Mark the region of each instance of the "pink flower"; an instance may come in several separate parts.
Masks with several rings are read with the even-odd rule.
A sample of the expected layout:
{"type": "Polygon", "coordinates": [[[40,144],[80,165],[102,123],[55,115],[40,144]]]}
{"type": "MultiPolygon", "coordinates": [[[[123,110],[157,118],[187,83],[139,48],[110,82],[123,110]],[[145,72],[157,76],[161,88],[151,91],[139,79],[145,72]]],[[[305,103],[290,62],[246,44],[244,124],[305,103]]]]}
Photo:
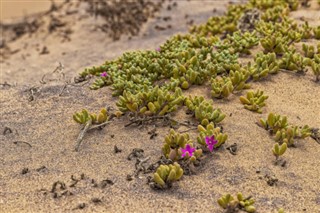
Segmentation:
{"type": "Polygon", "coordinates": [[[104,71],[104,72],[99,75],[102,77],[106,77],[108,75],[107,72],[104,71]]]}
{"type": "Polygon", "coordinates": [[[188,152],[189,157],[193,156],[193,151],[194,153],[196,149],[191,147],[188,143],[185,148],[186,149],[181,148],[182,153],[181,157],[185,157],[188,152]]]}
{"type": "Polygon", "coordinates": [[[210,138],[210,136],[206,136],[205,141],[209,150],[211,151],[209,152],[212,152],[215,144],[219,143],[217,142],[219,141],[215,140],[215,136],[213,134],[210,138]]]}
{"type": "Polygon", "coordinates": [[[155,50],[159,52],[161,51],[161,48],[159,47],[158,46],[155,50]]]}

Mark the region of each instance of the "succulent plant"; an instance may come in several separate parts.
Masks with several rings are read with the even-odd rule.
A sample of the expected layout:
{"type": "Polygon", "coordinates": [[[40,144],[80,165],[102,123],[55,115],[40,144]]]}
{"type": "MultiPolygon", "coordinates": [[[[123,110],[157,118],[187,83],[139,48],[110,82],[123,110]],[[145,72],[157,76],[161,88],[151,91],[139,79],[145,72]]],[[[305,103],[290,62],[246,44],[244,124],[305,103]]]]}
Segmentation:
{"type": "Polygon", "coordinates": [[[279,145],[279,143],[276,143],[273,148],[272,151],[276,158],[276,162],[280,156],[281,156],[286,152],[287,148],[287,143],[282,143],[282,145],[279,145]]]}
{"type": "Polygon", "coordinates": [[[285,53],[289,50],[289,46],[290,44],[293,40],[288,41],[290,40],[286,37],[284,37],[281,35],[282,34],[278,32],[272,35],[269,35],[265,37],[260,40],[261,44],[265,51],[266,52],[273,52],[278,55],[281,55],[285,53]]]}
{"type": "Polygon", "coordinates": [[[306,21],[301,27],[300,32],[301,30],[302,37],[300,38],[304,39],[308,39],[312,38],[312,27],[310,27],[308,22],[306,21]]]}
{"type": "MultiPolygon", "coordinates": [[[[215,127],[214,123],[210,123],[205,126],[201,125],[198,125],[198,130],[199,134],[197,138],[197,142],[203,147],[206,147],[208,145],[206,142],[206,137],[209,136],[209,137],[214,136],[214,139],[218,141],[217,142],[214,146],[214,148],[218,148],[223,144],[225,143],[228,138],[228,135],[222,132],[220,127],[215,127]]],[[[202,148],[204,149],[206,148],[202,148]]]]}
{"type": "Polygon", "coordinates": [[[217,43],[216,47],[221,50],[228,49],[231,54],[238,53],[250,54],[250,50],[249,49],[259,44],[259,37],[258,39],[257,34],[254,30],[252,33],[248,32],[242,33],[239,31],[232,33],[232,36],[228,34],[226,39],[225,39],[221,42],[217,43]]]}
{"type": "Polygon", "coordinates": [[[314,35],[315,39],[316,39],[320,40],[320,26],[316,26],[318,27],[313,28],[314,35]]]}
{"type": "Polygon", "coordinates": [[[299,128],[297,126],[293,126],[289,125],[287,121],[287,117],[271,113],[268,116],[267,120],[261,119],[260,118],[259,125],[261,126],[267,130],[271,132],[269,133],[275,134],[275,138],[274,136],[275,141],[281,143],[285,143],[289,146],[293,146],[294,144],[294,139],[297,138],[302,138],[302,139],[310,136],[311,134],[311,128],[307,125],[304,126],[299,128]]]}
{"type": "Polygon", "coordinates": [[[119,101],[116,103],[120,111],[124,112],[129,111],[136,113],[139,115],[163,115],[177,110],[178,106],[182,104],[184,100],[184,96],[182,96],[182,92],[180,88],[176,88],[176,92],[172,93],[165,89],[161,89],[157,86],[149,90],[146,86],[145,90],[135,94],[129,93],[131,92],[124,91],[122,96],[119,97],[119,101]]]}
{"type": "Polygon", "coordinates": [[[221,99],[222,98],[226,98],[232,93],[234,89],[231,79],[228,77],[221,77],[219,76],[213,79],[212,78],[211,89],[211,94],[213,98],[217,98],[221,99]]]}
{"type": "Polygon", "coordinates": [[[246,5],[229,5],[227,11],[224,16],[216,17],[210,17],[206,23],[198,26],[193,26],[190,30],[191,33],[201,35],[201,36],[216,35],[224,33],[228,33],[237,31],[238,30],[237,26],[237,22],[243,13],[246,8],[246,5]]]}
{"type": "Polygon", "coordinates": [[[253,69],[248,69],[251,71],[251,75],[254,81],[255,80],[259,80],[266,77],[270,74],[276,74],[279,70],[279,65],[277,60],[276,59],[276,54],[274,53],[269,53],[265,54],[261,53],[258,53],[255,57],[254,59],[255,63],[253,69]]]}
{"type": "Polygon", "coordinates": [[[187,144],[191,144],[192,142],[190,139],[188,134],[187,133],[183,134],[178,133],[171,129],[169,135],[166,136],[164,144],[162,148],[162,151],[164,155],[167,159],[171,159],[172,161],[176,161],[180,159],[182,154],[181,148],[185,148],[187,144]]]}
{"type": "Polygon", "coordinates": [[[275,23],[276,22],[280,22],[282,21],[284,17],[289,15],[289,11],[288,7],[282,6],[284,5],[280,5],[268,9],[261,15],[261,19],[266,22],[271,22],[275,23]]]}
{"type": "Polygon", "coordinates": [[[167,165],[160,165],[157,169],[153,176],[153,180],[156,184],[156,187],[160,189],[170,188],[172,185],[172,183],[177,181],[180,180],[183,175],[183,170],[177,162],[175,162],[175,163],[167,165]]]}
{"type": "Polygon", "coordinates": [[[287,117],[285,116],[278,115],[273,113],[269,113],[267,120],[262,119],[262,118],[259,120],[260,124],[264,129],[269,130],[273,133],[275,134],[278,130],[285,129],[288,125],[287,121],[287,117]]]}
{"type": "Polygon", "coordinates": [[[238,70],[236,69],[240,66],[238,62],[238,54],[233,54],[228,50],[223,50],[219,52],[214,52],[209,56],[213,59],[211,61],[213,69],[214,72],[211,72],[212,77],[213,77],[217,74],[222,74],[227,73],[231,70],[238,70]]]}
{"type": "MultiPolygon", "coordinates": [[[[316,82],[320,81],[320,54],[316,54],[318,55],[314,55],[314,60],[311,61],[311,68],[313,73],[316,77],[316,82]]],[[[320,49],[319,47],[318,50],[320,49]]]]}
{"type": "Polygon", "coordinates": [[[316,52],[314,46],[309,45],[311,46],[305,44],[304,42],[302,45],[302,49],[304,53],[304,56],[308,58],[311,58],[311,60],[314,56],[316,52]]]}
{"type": "Polygon", "coordinates": [[[235,70],[230,70],[229,75],[231,81],[233,86],[233,90],[238,91],[245,89],[249,89],[250,88],[250,84],[246,83],[248,80],[250,76],[250,71],[247,69],[251,67],[240,67],[240,65],[238,69],[234,71],[235,70]]]}
{"type": "Polygon", "coordinates": [[[240,96],[240,100],[242,104],[243,104],[245,109],[247,109],[251,111],[256,111],[254,112],[262,113],[262,107],[265,106],[265,100],[268,99],[268,96],[262,94],[265,92],[258,90],[256,91],[251,91],[247,92],[246,97],[242,96],[240,96]]]}
{"type": "Polygon", "coordinates": [[[285,129],[281,129],[276,132],[275,137],[275,141],[288,144],[290,146],[292,146],[294,143],[294,139],[298,133],[298,131],[297,127],[292,127],[290,126],[285,129]]]}
{"type": "Polygon", "coordinates": [[[213,106],[213,101],[211,100],[205,100],[202,96],[198,97],[198,96],[193,97],[189,96],[191,97],[185,99],[185,104],[190,111],[194,112],[194,116],[202,125],[206,125],[210,123],[208,122],[218,123],[222,121],[226,116],[226,115],[222,113],[220,109],[214,109],[213,106]]]}
{"type": "Polygon", "coordinates": [[[84,109],[80,112],[78,112],[73,115],[73,119],[78,123],[83,124],[85,124],[90,120],[92,124],[101,124],[107,121],[109,117],[105,108],[103,108],[97,116],[95,113],[90,113],[85,109],[84,109]]]}
{"type": "Polygon", "coordinates": [[[308,58],[306,58],[299,54],[294,52],[286,52],[282,58],[279,63],[280,68],[283,69],[291,71],[300,72],[305,72],[306,66],[308,66],[311,62],[312,61],[308,58]]]}
{"type": "Polygon", "coordinates": [[[223,209],[227,209],[228,212],[235,212],[239,209],[249,213],[252,213],[256,211],[255,207],[253,205],[255,201],[251,197],[247,198],[244,198],[242,194],[242,193],[239,192],[237,195],[237,199],[236,199],[232,196],[229,194],[224,195],[220,198],[218,199],[218,203],[223,209]]]}

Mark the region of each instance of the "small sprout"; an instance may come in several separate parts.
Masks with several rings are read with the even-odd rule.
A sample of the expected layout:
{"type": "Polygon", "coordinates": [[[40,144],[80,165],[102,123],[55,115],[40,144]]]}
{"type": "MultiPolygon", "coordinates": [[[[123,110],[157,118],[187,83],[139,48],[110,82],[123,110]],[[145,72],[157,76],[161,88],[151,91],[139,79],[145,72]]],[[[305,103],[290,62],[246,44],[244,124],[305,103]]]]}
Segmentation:
{"type": "MultiPolygon", "coordinates": [[[[281,207],[278,211],[278,213],[285,213],[284,209],[282,208],[281,207]]],[[[320,4],[320,1],[319,2],[320,4]]]]}
{"type": "Polygon", "coordinates": [[[254,111],[260,113],[262,113],[262,107],[265,106],[265,100],[269,98],[267,97],[269,96],[263,95],[263,91],[257,90],[256,92],[252,91],[247,92],[247,93],[246,97],[242,96],[240,96],[240,100],[243,105],[244,103],[244,108],[250,110],[250,111],[254,111]]]}
{"type": "Polygon", "coordinates": [[[73,116],[73,119],[78,123],[83,124],[87,123],[90,119],[92,119],[89,114],[87,110],[85,109],[83,109],[82,112],[75,113],[73,116]]]}
{"type": "Polygon", "coordinates": [[[153,180],[156,188],[161,189],[169,188],[171,187],[173,182],[178,181],[183,175],[183,170],[178,163],[175,162],[174,164],[164,165],[160,165],[157,169],[153,176],[153,180]]]}
{"type": "Polygon", "coordinates": [[[239,192],[237,195],[237,199],[236,199],[232,196],[229,194],[224,195],[220,198],[218,199],[218,203],[222,208],[227,210],[227,212],[237,212],[238,210],[242,210],[249,213],[254,213],[256,210],[254,206],[252,205],[256,202],[251,197],[245,198],[243,197],[242,193],[239,192]]]}
{"type": "Polygon", "coordinates": [[[287,143],[282,143],[281,147],[279,144],[280,143],[276,143],[273,148],[272,151],[276,158],[276,161],[278,161],[278,158],[284,154],[287,149],[287,143]]]}
{"type": "Polygon", "coordinates": [[[297,132],[298,132],[297,135],[298,138],[302,138],[303,139],[308,137],[312,135],[312,129],[307,125],[306,125],[301,128],[299,128],[297,132]]]}
{"type": "Polygon", "coordinates": [[[291,127],[286,127],[288,128],[278,130],[275,135],[275,138],[274,138],[276,142],[279,142],[288,144],[288,146],[292,146],[294,143],[294,138],[296,138],[298,134],[298,129],[299,128],[290,126],[291,127]]]}

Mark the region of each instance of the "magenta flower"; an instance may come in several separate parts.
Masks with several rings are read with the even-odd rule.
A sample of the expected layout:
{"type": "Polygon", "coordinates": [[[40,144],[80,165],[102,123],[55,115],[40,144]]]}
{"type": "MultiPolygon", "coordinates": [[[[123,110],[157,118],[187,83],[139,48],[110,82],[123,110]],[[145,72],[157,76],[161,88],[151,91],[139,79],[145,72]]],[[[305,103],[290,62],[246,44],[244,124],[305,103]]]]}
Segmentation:
{"type": "Polygon", "coordinates": [[[185,157],[188,152],[189,156],[189,157],[193,156],[193,151],[194,153],[196,149],[191,147],[188,143],[185,148],[186,149],[181,148],[182,153],[181,157],[185,157]]]}
{"type": "Polygon", "coordinates": [[[206,136],[205,141],[209,150],[211,151],[209,152],[212,152],[215,144],[219,143],[217,142],[219,141],[215,140],[215,136],[213,134],[210,138],[210,136],[206,136]]]}
{"type": "Polygon", "coordinates": [[[162,50],[160,49],[162,48],[158,47],[157,46],[156,51],[160,52],[162,50]]]}
{"type": "Polygon", "coordinates": [[[99,75],[102,77],[106,77],[108,75],[107,72],[104,71],[104,72],[99,75]]]}

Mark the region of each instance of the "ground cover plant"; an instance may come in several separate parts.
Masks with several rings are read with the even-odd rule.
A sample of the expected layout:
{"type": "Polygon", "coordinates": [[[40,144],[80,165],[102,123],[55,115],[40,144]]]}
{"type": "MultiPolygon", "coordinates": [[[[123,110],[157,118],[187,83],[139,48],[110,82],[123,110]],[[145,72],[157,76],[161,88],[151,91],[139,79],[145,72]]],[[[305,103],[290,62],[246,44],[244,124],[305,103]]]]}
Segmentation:
{"type": "Polygon", "coordinates": [[[225,1],[161,1],[161,5],[148,0],[125,4],[130,0],[67,1],[61,6],[53,3],[49,13],[41,13],[34,25],[41,25],[24,36],[22,28],[14,30],[23,34],[14,41],[1,42],[0,49],[10,47],[8,58],[0,61],[3,70],[0,81],[1,98],[0,127],[0,159],[2,166],[0,173],[0,209],[5,212],[69,212],[73,211],[98,212],[139,212],[158,212],[317,212],[319,202],[318,163],[320,136],[318,115],[320,102],[319,71],[319,45],[315,33],[320,22],[315,18],[320,7],[316,1],[251,1],[232,3],[225,1]],[[221,15],[207,19],[213,14],[221,15]]]}
{"type": "MultiPolygon", "coordinates": [[[[215,107],[214,99],[227,99],[231,96],[237,96],[256,82],[269,78],[269,74],[276,74],[282,71],[287,72],[304,73],[312,70],[319,82],[319,44],[317,49],[304,43],[302,47],[303,54],[298,51],[295,44],[308,39],[319,39],[319,27],[312,27],[306,22],[300,25],[289,17],[290,12],[296,10],[300,7],[299,1],[295,0],[259,1],[251,0],[243,5],[231,5],[223,16],[210,18],[207,23],[192,27],[189,34],[174,36],[158,47],[152,50],[127,52],[115,60],[107,61],[101,66],[86,69],[79,75],[83,78],[93,77],[97,78],[90,89],[98,89],[105,86],[111,86],[114,96],[118,97],[117,105],[119,110],[124,113],[130,112],[135,119],[145,119],[172,116],[179,110],[187,109],[197,127],[190,130],[198,129],[198,134],[195,139],[187,133],[183,134],[178,133],[171,129],[165,140],[161,154],[174,164],[161,165],[155,170],[152,178],[153,188],[162,189],[169,189],[175,181],[187,181],[188,177],[181,177],[186,171],[190,170],[189,166],[201,162],[202,157],[215,150],[224,145],[228,138],[227,131],[223,127],[223,122],[226,116],[221,109],[215,107]],[[212,99],[207,99],[201,96],[184,96],[184,91],[199,85],[209,86],[212,99]],[[248,12],[253,10],[257,11],[258,20],[251,23],[253,30],[249,31],[243,30],[238,23],[248,12]],[[238,62],[239,55],[250,55],[256,46],[261,47],[263,51],[255,54],[251,61],[245,64],[238,62]]],[[[286,116],[269,113],[267,120],[261,119],[258,124],[274,136],[276,143],[272,148],[272,153],[276,156],[276,160],[286,152],[287,147],[294,146],[296,139],[303,139],[312,135],[311,128],[306,125],[302,127],[289,125],[286,116]]],[[[218,200],[219,205],[228,212],[234,212],[238,210],[249,212],[255,212],[254,201],[251,197],[245,199],[240,192],[236,200],[229,194],[225,195],[218,200]]],[[[245,96],[239,97],[245,109],[261,113],[268,97],[260,90],[247,92],[245,96]]],[[[90,116],[84,111],[75,115],[75,120],[79,123],[86,123],[90,116]]],[[[106,121],[99,114],[98,119],[100,123],[106,121]]],[[[93,116],[88,120],[96,121],[93,116]]]]}

